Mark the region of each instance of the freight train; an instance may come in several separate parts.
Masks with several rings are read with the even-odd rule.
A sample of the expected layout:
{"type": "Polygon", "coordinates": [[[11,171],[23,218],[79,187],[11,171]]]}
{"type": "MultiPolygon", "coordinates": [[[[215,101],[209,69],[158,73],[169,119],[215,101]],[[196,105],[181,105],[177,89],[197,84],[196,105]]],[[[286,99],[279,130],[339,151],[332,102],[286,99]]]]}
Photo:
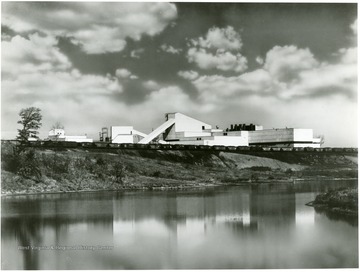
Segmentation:
{"type": "Polygon", "coordinates": [[[328,147],[322,148],[300,147],[287,147],[253,146],[225,146],[215,145],[213,146],[201,145],[161,144],[152,143],[150,144],[144,144],[122,143],[122,144],[103,142],[91,142],[93,143],[85,142],[84,143],[65,141],[35,141],[27,143],[29,147],[50,148],[73,148],[96,149],[123,149],[146,150],[199,150],[206,151],[204,150],[235,152],[277,152],[343,152],[358,153],[358,148],[332,148],[328,147]]]}

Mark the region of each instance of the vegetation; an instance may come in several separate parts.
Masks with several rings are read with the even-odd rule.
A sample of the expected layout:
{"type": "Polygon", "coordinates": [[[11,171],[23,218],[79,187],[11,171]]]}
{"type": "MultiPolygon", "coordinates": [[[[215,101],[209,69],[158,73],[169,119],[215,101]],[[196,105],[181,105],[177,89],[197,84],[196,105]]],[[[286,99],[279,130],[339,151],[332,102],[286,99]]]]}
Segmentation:
{"type": "Polygon", "coordinates": [[[20,192],[24,193],[35,192],[72,191],[85,190],[114,189],[119,189],[124,184],[126,175],[126,168],[117,160],[112,160],[108,157],[90,156],[85,154],[78,156],[61,152],[39,152],[38,150],[28,149],[21,152],[11,152],[9,148],[2,151],[2,190],[10,192],[20,192]]]}
{"type": "Polygon", "coordinates": [[[57,121],[54,125],[52,125],[51,129],[54,129],[52,130],[57,129],[64,129],[64,127],[61,122],[57,121]]]}
{"type": "Polygon", "coordinates": [[[2,194],[49,192],[61,192],[91,190],[148,189],[180,189],[190,187],[225,185],[234,185],[244,183],[272,183],[341,178],[348,179],[357,176],[356,154],[352,155],[337,155],[325,153],[316,155],[312,154],[289,153],[278,155],[274,153],[271,159],[268,153],[264,153],[267,157],[216,151],[160,150],[130,150],[114,149],[52,148],[41,147],[37,148],[24,147],[24,151],[16,152],[18,145],[13,142],[3,141],[1,146],[2,172],[2,194]]]}
{"type": "Polygon", "coordinates": [[[314,201],[310,204],[318,208],[325,208],[329,209],[334,212],[338,212],[352,214],[356,214],[357,216],[358,210],[358,189],[350,188],[341,188],[341,189],[329,191],[329,192],[318,195],[314,201]]]}
{"type": "Polygon", "coordinates": [[[19,114],[19,115],[21,119],[17,123],[22,125],[22,129],[18,129],[18,134],[17,139],[21,142],[19,143],[24,143],[28,142],[29,138],[38,138],[37,134],[39,134],[37,130],[41,127],[42,123],[41,122],[42,118],[41,111],[39,108],[33,107],[29,107],[21,110],[19,114]]]}

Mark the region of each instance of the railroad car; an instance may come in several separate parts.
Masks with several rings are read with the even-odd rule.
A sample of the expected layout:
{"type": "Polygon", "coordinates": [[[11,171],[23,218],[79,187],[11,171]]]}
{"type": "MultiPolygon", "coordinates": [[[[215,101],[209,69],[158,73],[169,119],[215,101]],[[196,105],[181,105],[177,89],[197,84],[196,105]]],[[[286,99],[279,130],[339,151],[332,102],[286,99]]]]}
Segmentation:
{"type": "Polygon", "coordinates": [[[250,150],[253,151],[262,151],[262,147],[260,146],[250,146],[250,150]]]}
{"type": "Polygon", "coordinates": [[[250,147],[246,146],[239,146],[238,148],[237,146],[237,151],[250,151],[250,147]]]}
{"type": "Polygon", "coordinates": [[[214,145],[213,148],[214,150],[221,151],[226,151],[226,147],[224,146],[218,145],[214,145]]]}

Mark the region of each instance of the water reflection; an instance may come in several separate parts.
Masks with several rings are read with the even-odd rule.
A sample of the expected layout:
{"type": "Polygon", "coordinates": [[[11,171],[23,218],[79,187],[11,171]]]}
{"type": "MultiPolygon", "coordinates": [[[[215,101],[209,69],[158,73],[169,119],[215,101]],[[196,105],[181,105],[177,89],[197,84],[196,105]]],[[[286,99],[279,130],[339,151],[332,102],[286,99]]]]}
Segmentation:
{"type": "MultiPolygon", "coordinates": [[[[2,269],[136,269],[207,268],[211,269],[232,268],[307,268],[354,267],[358,266],[357,253],[357,225],[350,225],[342,221],[330,221],[327,215],[316,213],[314,209],[303,205],[315,198],[317,190],[324,190],[323,186],[339,186],[338,183],[314,183],[310,186],[306,184],[295,184],[247,186],[178,192],[111,192],[12,197],[2,198],[2,269]],[[41,246],[55,245],[93,245],[114,246],[113,250],[21,250],[17,246],[41,246]]],[[[349,181],[341,186],[355,186],[354,182],[349,181]]]]}
{"type": "Polygon", "coordinates": [[[357,215],[338,213],[339,212],[334,212],[325,208],[315,207],[315,211],[319,214],[324,214],[329,220],[338,221],[342,221],[347,223],[352,226],[358,226],[358,217],[357,215]]]}

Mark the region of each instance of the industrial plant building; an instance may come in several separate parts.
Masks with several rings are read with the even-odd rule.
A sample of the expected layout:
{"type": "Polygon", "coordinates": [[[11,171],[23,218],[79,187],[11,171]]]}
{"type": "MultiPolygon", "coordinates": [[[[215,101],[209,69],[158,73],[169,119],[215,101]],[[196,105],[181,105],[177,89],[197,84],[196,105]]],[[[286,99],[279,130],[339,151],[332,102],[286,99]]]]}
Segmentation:
{"type": "Polygon", "coordinates": [[[309,147],[318,148],[321,144],[321,139],[313,137],[313,129],[289,128],[265,129],[261,126],[250,124],[251,125],[241,124],[231,125],[230,129],[223,130],[218,128],[212,128],[211,125],[180,113],[167,113],[165,116],[165,122],[148,134],[145,134],[133,129],[133,126],[114,126],[110,127],[110,134],[108,128],[103,128],[100,134],[100,141],[116,143],[132,143],[147,144],[155,142],[162,144],[199,145],[204,145],[213,146],[217,145],[226,146],[251,146],[255,145],[268,146],[295,147],[309,147]]]}
{"type": "Polygon", "coordinates": [[[58,141],[77,142],[93,142],[93,139],[87,138],[87,136],[86,135],[82,136],[73,136],[65,135],[65,131],[66,130],[57,128],[58,129],[52,129],[49,131],[48,138],[45,140],[54,141],[58,141]]]}
{"type": "Polygon", "coordinates": [[[100,141],[104,141],[114,143],[137,143],[142,139],[148,135],[134,129],[133,126],[111,126],[110,129],[109,129],[105,127],[101,129],[103,130],[99,133],[100,139],[100,141]]]}

